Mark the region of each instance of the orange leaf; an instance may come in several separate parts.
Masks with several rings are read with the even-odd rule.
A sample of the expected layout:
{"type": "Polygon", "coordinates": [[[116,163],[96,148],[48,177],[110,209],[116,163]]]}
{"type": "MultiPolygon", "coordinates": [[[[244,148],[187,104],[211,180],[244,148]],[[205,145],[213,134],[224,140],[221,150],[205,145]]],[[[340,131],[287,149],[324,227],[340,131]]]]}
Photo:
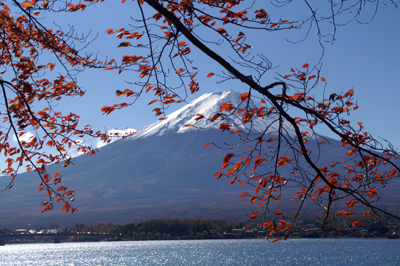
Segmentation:
{"type": "Polygon", "coordinates": [[[230,133],[234,134],[238,133],[243,131],[242,130],[235,130],[230,133]]]}
{"type": "Polygon", "coordinates": [[[109,35],[114,33],[114,30],[112,29],[107,29],[105,32],[109,35]]]}
{"type": "Polygon", "coordinates": [[[242,102],[247,101],[249,97],[248,96],[249,93],[248,92],[244,92],[246,93],[242,93],[240,96],[240,100],[241,98],[242,102]]]}
{"type": "Polygon", "coordinates": [[[21,3],[21,6],[24,7],[29,7],[34,5],[34,3],[27,1],[25,1],[21,3]]]}
{"type": "Polygon", "coordinates": [[[177,70],[176,73],[179,74],[185,71],[185,69],[181,68],[177,70]]]}
{"type": "Polygon", "coordinates": [[[278,25],[277,23],[272,23],[270,27],[271,28],[272,28],[278,25]]]}
{"type": "Polygon", "coordinates": [[[110,70],[115,68],[113,67],[108,67],[104,68],[104,70],[110,70]]]}
{"type": "Polygon", "coordinates": [[[331,166],[332,168],[336,166],[337,164],[337,162],[335,162],[331,164],[331,166]]]}
{"type": "Polygon", "coordinates": [[[321,77],[321,81],[324,82],[326,82],[326,79],[323,77],[321,77]]]}
{"type": "Polygon", "coordinates": [[[276,239],[272,240],[272,244],[273,243],[277,241],[279,241],[279,239],[278,238],[274,238],[276,239]]]}
{"type": "Polygon", "coordinates": [[[208,74],[207,77],[210,77],[214,75],[214,72],[213,74],[212,72],[208,74]]]}
{"type": "Polygon", "coordinates": [[[281,211],[276,211],[275,214],[278,215],[283,215],[283,212],[281,211]]]}

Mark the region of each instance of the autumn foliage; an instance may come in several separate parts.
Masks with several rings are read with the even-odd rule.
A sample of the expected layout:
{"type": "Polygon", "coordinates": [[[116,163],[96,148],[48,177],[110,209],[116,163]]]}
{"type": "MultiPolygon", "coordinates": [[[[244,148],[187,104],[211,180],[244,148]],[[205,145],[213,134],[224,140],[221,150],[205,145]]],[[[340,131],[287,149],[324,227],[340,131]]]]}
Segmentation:
{"type": "MultiPolygon", "coordinates": [[[[187,92],[194,93],[200,90],[201,78],[238,81],[250,89],[240,95],[241,104],[237,107],[228,102],[220,105],[220,111],[210,118],[198,113],[194,121],[206,119],[212,124],[218,123],[220,130],[226,133],[237,134],[250,146],[246,153],[228,152],[222,160],[222,171],[215,173],[216,178],[227,177],[232,185],[249,185],[249,191],[239,196],[259,208],[250,215],[252,219],[264,217],[271,213],[280,217],[278,226],[266,220],[262,225],[272,233],[285,230],[287,238],[306,200],[313,201],[320,206],[325,217],[324,224],[336,216],[354,214],[353,207],[362,205],[366,207],[365,215],[378,214],[394,215],[375,205],[379,192],[390,180],[399,176],[400,168],[392,161],[399,156],[394,149],[384,147],[363,129],[362,123],[354,124],[348,120],[348,114],[358,108],[352,90],[334,93],[325,98],[317,99],[312,93],[313,88],[329,86],[328,81],[320,75],[320,65],[313,66],[306,62],[277,75],[274,83],[263,77],[272,67],[266,56],[252,57],[253,44],[246,43],[249,30],[263,34],[300,29],[308,23],[320,24],[326,21],[335,25],[335,18],[343,13],[355,10],[358,1],[351,1],[350,7],[324,3],[332,8],[332,15],[322,18],[316,17],[313,7],[309,5],[310,14],[301,20],[291,20],[272,15],[258,3],[254,5],[240,0],[206,0],[190,1],[140,0],[134,1],[139,14],[133,27],[109,29],[102,33],[121,40],[116,49],[125,49],[127,55],[104,62],[81,54],[62,31],[45,28],[35,17],[42,11],[83,12],[92,5],[101,5],[103,1],[89,0],[73,4],[73,2],[32,0],[23,2],[13,1],[11,7],[1,2],[1,65],[5,70],[1,72],[0,83],[3,95],[3,125],[1,150],[7,158],[8,168],[2,172],[11,176],[10,189],[20,167],[37,172],[41,180],[39,191],[44,191],[50,199],[42,203],[44,211],[52,209],[54,202],[63,201],[63,209],[73,212],[71,205],[75,192],[60,184],[62,176],[59,172],[51,177],[46,171],[46,165],[61,163],[66,166],[72,161],[67,152],[75,145],[83,153],[90,155],[95,153],[94,149],[74,140],[72,136],[94,136],[108,142],[108,135],[79,125],[79,116],[75,114],[64,115],[54,110],[54,104],[63,97],[80,96],[84,94],[70,71],[96,67],[100,71],[114,71],[119,74],[128,70],[136,72],[135,81],[129,89],[115,91],[116,97],[124,97],[131,101],[102,107],[101,112],[108,114],[132,105],[143,95],[152,94],[155,98],[147,104],[158,104],[152,111],[163,120],[168,106],[185,101],[187,92]],[[342,160],[321,166],[311,154],[320,152],[312,149],[309,143],[316,142],[321,146],[330,144],[316,132],[320,124],[330,129],[340,140],[346,152],[342,160]],[[292,198],[298,200],[298,211],[292,214],[270,209],[270,202],[280,200],[282,192],[289,185],[299,188],[292,198]],[[239,114],[243,124],[250,124],[257,119],[267,117],[276,122],[262,132],[245,132],[229,122],[228,117],[239,114]],[[221,73],[201,72],[191,57],[194,48],[222,69],[221,73]],[[13,135],[21,137],[28,132],[37,132],[27,140],[18,139],[18,146],[12,147],[9,140],[13,135]],[[64,67],[64,75],[52,75],[55,62],[60,62],[64,67]],[[217,39],[205,40],[198,35],[198,31],[206,31],[217,39]],[[45,51],[53,56],[49,63],[39,59],[45,51]],[[223,46],[227,54],[215,53],[214,47],[223,46]],[[10,7],[19,10],[20,14],[14,17],[10,7]],[[45,106],[38,111],[33,108],[35,102],[43,103],[34,106],[45,106]],[[292,110],[303,115],[293,118],[292,110]],[[294,130],[289,134],[285,125],[289,125],[294,130]],[[338,202],[346,202],[344,210],[338,202]],[[284,175],[288,168],[292,174],[284,175]]],[[[321,42],[326,37],[320,30],[315,33],[321,42]]],[[[283,5],[289,5],[291,1],[281,1],[283,5]]]]}

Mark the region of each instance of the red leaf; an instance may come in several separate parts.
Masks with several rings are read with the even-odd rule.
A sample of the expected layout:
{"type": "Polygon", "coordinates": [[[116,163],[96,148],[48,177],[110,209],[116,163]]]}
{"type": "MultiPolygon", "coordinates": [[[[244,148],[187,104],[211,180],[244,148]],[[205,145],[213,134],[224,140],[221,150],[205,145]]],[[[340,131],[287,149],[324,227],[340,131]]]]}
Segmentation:
{"type": "Polygon", "coordinates": [[[114,33],[114,30],[112,29],[107,29],[105,32],[109,35],[114,33]]]}
{"type": "Polygon", "coordinates": [[[240,96],[240,100],[241,98],[242,102],[247,101],[249,97],[248,96],[249,93],[248,92],[244,92],[246,93],[242,93],[240,96]]]}
{"type": "Polygon", "coordinates": [[[224,173],[220,172],[217,172],[214,176],[217,178],[215,179],[219,179],[222,175],[224,173]]]}
{"type": "Polygon", "coordinates": [[[218,113],[214,115],[210,120],[210,122],[214,122],[216,120],[223,115],[220,113],[218,113]]]}
{"type": "Polygon", "coordinates": [[[148,105],[150,105],[159,100],[157,99],[155,99],[151,101],[148,105]]]}
{"type": "Polygon", "coordinates": [[[120,43],[118,47],[126,47],[131,46],[130,42],[124,42],[120,43]]]}
{"type": "Polygon", "coordinates": [[[230,125],[227,123],[221,123],[219,129],[223,131],[228,130],[229,132],[230,128],[230,125]]]}
{"type": "Polygon", "coordinates": [[[283,212],[281,211],[276,211],[275,214],[278,215],[283,215],[283,212]]]}
{"type": "Polygon", "coordinates": [[[367,212],[366,212],[362,215],[365,216],[375,213],[373,211],[369,211],[367,212]]]}
{"type": "Polygon", "coordinates": [[[207,143],[203,146],[202,150],[203,149],[211,144],[212,143],[207,143]]]}
{"type": "Polygon", "coordinates": [[[66,190],[68,188],[64,186],[60,186],[57,190],[58,192],[62,190],[66,190]]]}
{"type": "Polygon", "coordinates": [[[352,224],[353,227],[355,227],[361,224],[359,223],[361,222],[356,221],[355,220],[352,224]]]}
{"type": "Polygon", "coordinates": [[[242,198],[247,195],[249,195],[249,193],[247,192],[242,193],[239,197],[242,198]]]}
{"type": "Polygon", "coordinates": [[[222,169],[225,169],[228,165],[230,160],[234,155],[236,153],[231,153],[227,154],[223,159],[223,162],[222,169]]]}
{"type": "Polygon", "coordinates": [[[212,72],[208,74],[207,77],[210,77],[214,75],[214,72],[213,74],[212,72]]]}
{"type": "Polygon", "coordinates": [[[306,68],[309,67],[309,64],[307,63],[303,65],[302,68],[306,68]]]}
{"type": "Polygon", "coordinates": [[[217,31],[218,32],[221,34],[227,33],[225,32],[227,31],[223,28],[218,28],[217,31]]]}

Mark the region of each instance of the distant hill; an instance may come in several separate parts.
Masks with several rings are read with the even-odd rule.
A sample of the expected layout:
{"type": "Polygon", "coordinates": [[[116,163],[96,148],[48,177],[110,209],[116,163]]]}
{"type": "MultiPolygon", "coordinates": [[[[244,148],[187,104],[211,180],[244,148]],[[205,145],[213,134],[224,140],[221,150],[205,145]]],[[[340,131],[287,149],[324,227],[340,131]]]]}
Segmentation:
{"type": "MultiPolygon", "coordinates": [[[[80,156],[75,158],[74,165],[64,168],[56,165],[48,168],[49,172],[59,171],[63,176],[62,184],[78,192],[74,202],[74,207],[78,207],[79,212],[72,214],[61,214],[60,207],[56,205],[56,210],[42,214],[40,203],[45,200],[44,193],[37,193],[39,182],[35,173],[25,173],[18,176],[13,189],[0,193],[0,226],[18,227],[29,223],[35,225],[45,225],[54,222],[62,225],[80,223],[91,224],[101,222],[123,223],[136,222],[159,218],[219,219],[236,220],[245,219],[257,206],[250,206],[248,198],[238,198],[243,191],[251,192],[252,188],[245,186],[239,187],[237,183],[229,187],[229,179],[216,180],[213,175],[221,169],[222,159],[229,152],[211,145],[202,150],[203,145],[211,141],[223,147],[223,143],[237,143],[238,136],[218,130],[219,123],[207,128],[206,119],[194,121],[194,117],[199,113],[211,118],[218,110],[221,103],[229,101],[237,104],[240,96],[235,92],[229,92],[206,94],[170,115],[165,119],[138,130],[132,137],[116,141],[104,147],[92,157],[80,156]],[[195,124],[197,127],[182,127],[187,124],[195,124]]],[[[341,158],[344,153],[339,142],[330,139],[331,144],[326,151],[330,154],[329,160],[321,158],[318,163],[323,166],[341,158]]],[[[273,122],[267,118],[259,118],[251,125],[245,125],[237,121],[240,129],[251,126],[253,130],[260,132],[273,122]]],[[[389,198],[388,204],[398,209],[400,197],[396,192],[396,187],[389,187],[387,191],[389,198]]],[[[294,211],[298,202],[290,201],[291,195],[280,200],[281,210],[294,211]]],[[[9,181],[9,177],[1,177],[0,186],[4,186],[9,181]]],[[[315,209],[315,205],[309,204],[308,213],[311,214],[315,209]]],[[[236,153],[249,147],[236,147],[236,153]]],[[[286,125],[288,132],[292,131],[290,126],[286,125]]]]}

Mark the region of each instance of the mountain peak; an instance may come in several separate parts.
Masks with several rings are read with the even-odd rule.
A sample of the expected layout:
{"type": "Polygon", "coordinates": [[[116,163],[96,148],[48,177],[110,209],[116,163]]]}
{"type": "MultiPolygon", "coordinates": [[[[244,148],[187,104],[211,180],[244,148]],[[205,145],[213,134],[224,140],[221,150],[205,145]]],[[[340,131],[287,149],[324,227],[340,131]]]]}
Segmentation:
{"type": "Polygon", "coordinates": [[[174,112],[170,114],[163,120],[158,121],[139,130],[131,137],[136,138],[151,136],[161,136],[168,133],[182,133],[196,129],[193,127],[183,127],[187,124],[195,124],[196,127],[200,127],[202,128],[214,126],[209,120],[213,115],[219,112],[219,108],[222,103],[230,101],[233,103],[239,103],[239,93],[229,90],[230,91],[220,92],[206,93],[174,112]],[[199,121],[194,121],[196,114],[203,114],[206,118],[199,121]]]}
{"type": "MultiPolygon", "coordinates": [[[[243,104],[240,98],[240,93],[230,90],[229,91],[208,93],[203,95],[169,115],[163,120],[158,121],[139,130],[132,136],[133,139],[151,136],[161,136],[170,133],[183,133],[199,129],[214,128],[218,129],[221,123],[220,118],[213,122],[209,121],[216,113],[220,112],[220,104],[229,102],[236,106],[244,105],[243,104]],[[195,119],[197,114],[202,114],[206,118],[196,121],[195,119]],[[184,127],[188,124],[193,124],[194,126],[184,127]]],[[[270,133],[274,134],[278,128],[277,119],[266,117],[261,117],[254,119],[252,123],[243,124],[241,115],[234,113],[226,120],[230,125],[236,125],[236,129],[242,129],[243,131],[262,132],[269,126],[270,133]]],[[[289,122],[284,121],[284,126],[288,132],[293,132],[293,129],[289,122]]]]}

